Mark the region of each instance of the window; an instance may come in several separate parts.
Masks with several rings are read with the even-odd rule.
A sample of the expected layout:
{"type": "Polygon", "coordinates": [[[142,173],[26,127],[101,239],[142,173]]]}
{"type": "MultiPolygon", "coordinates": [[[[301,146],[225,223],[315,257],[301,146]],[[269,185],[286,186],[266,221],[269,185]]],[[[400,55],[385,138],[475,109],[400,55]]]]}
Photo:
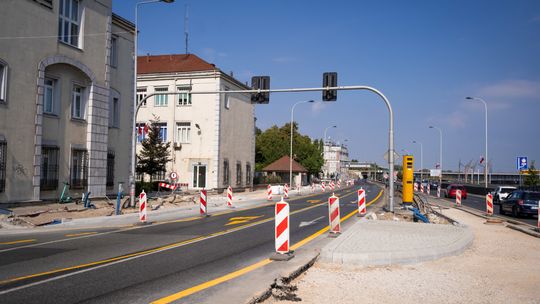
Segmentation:
{"type": "Polygon", "coordinates": [[[84,108],[85,104],[83,98],[84,88],[80,86],[76,85],[73,86],[72,95],[72,102],[71,106],[72,112],[72,118],[80,119],[84,119],[84,108]]]}
{"type": "Polygon", "coordinates": [[[238,186],[242,184],[242,169],[241,162],[237,162],[236,167],[236,185],[238,186]]]}
{"type": "Polygon", "coordinates": [[[181,106],[185,106],[192,105],[192,101],[191,100],[192,96],[190,92],[191,90],[191,86],[179,86],[177,87],[178,95],[178,105],[181,106]]]}
{"type": "Polygon", "coordinates": [[[162,180],[160,181],[165,180],[165,171],[159,171],[151,175],[151,179],[154,181],[159,180],[157,181],[162,180]]]}
{"type": "Polygon", "coordinates": [[[7,158],[7,142],[4,140],[0,139],[0,192],[4,192],[5,190],[6,175],[6,171],[7,165],[6,166],[7,158]]]}
{"type": "Polygon", "coordinates": [[[88,168],[88,155],[86,150],[78,149],[72,149],[71,164],[71,174],[70,183],[72,188],[82,188],[87,186],[88,168]]]}
{"type": "Polygon", "coordinates": [[[49,114],[56,114],[57,112],[56,110],[59,105],[57,99],[58,99],[57,88],[57,80],[50,78],[45,78],[44,81],[44,98],[43,96],[44,104],[44,113],[49,114]]]}
{"type": "Polygon", "coordinates": [[[120,114],[119,109],[119,98],[115,97],[113,97],[110,103],[109,108],[109,127],[119,128],[119,118],[120,114]]]}
{"type": "MultiPolygon", "coordinates": [[[[226,109],[230,109],[230,97],[228,93],[227,93],[225,94],[224,95],[224,106],[226,109]]],[[[225,91],[229,91],[229,88],[227,87],[224,88],[225,91]]]]}
{"type": "Polygon", "coordinates": [[[223,162],[223,182],[224,186],[228,186],[229,184],[229,162],[226,158],[223,162]]]}
{"type": "Polygon", "coordinates": [[[108,187],[114,186],[114,175],[115,157],[115,153],[112,151],[108,151],[107,156],[107,169],[106,182],[106,186],[110,186],[108,187]]]}
{"type": "Polygon", "coordinates": [[[251,167],[250,163],[247,163],[246,166],[246,186],[247,186],[251,185],[252,181],[251,172],[251,167]]]}
{"type": "Polygon", "coordinates": [[[7,88],[7,73],[8,69],[7,64],[6,64],[0,60],[0,103],[5,102],[6,102],[7,98],[6,94],[7,88]]]}
{"type": "Polygon", "coordinates": [[[159,128],[159,135],[162,142],[166,142],[167,140],[167,124],[165,123],[156,123],[156,127],[157,125],[159,128]]]}
{"type": "Polygon", "coordinates": [[[111,37],[110,56],[110,65],[113,67],[117,67],[118,63],[118,38],[117,36],[113,36],[111,37]]]}
{"type": "MultiPolygon", "coordinates": [[[[167,106],[168,104],[168,95],[162,94],[158,95],[156,95],[154,96],[155,100],[155,106],[167,106]]],[[[160,87],[162,88],[155,88],[155,92],[167,92],[169,88],[165,87],[160,87]]]]}
{"type": "Polygon", "coordinates": [[[143,141],[145,139],[149,129],[148,127],[149,126],[144,123],[138,123],[136,124],[137,134],[137,142],[139,143],[143,141]]]}
{"type": "Polygon", "coordinates": [[[79,0],[60,0],[59,5],[59,21],[58,34],[59,40],[65,43],[69,44],[73,46],[79,47],[80,25],[80,13],[79,0]]]}
{"type": "Polygon", "coordinates": [[[177,142],[182,143],[190,143],[190,139],[191,123],[189,122],[181,122],[177,123],[177,142]]]}
{"type": "Polygon", "coordinates": [[[145,98],[147,97],[147,89],[145,88],[137,88],[137,104],[141,104],[142,107],[146,106],[146,102],[145,98]]]}
{"type": "Polygon", "coordinates": [[[58,164],[59,148],[55,146],[42,146],[41,155],[42,153],[41,164],[41,173],[40,184],[41,190],[55,190],[58,186],[58,164]]]}

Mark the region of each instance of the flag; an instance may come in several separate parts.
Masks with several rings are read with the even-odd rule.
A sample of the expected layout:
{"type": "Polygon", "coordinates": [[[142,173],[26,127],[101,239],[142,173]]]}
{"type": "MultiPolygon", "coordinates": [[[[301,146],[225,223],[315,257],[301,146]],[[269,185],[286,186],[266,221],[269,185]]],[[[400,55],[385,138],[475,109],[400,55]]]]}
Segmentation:
{"type": "Polygon", "coordinates": [[[482,164],[483,163],[485,159],[484,160],[484,156],[480,156],[480,160],[479,163],[482,164]]]}
{"type": "Polygon", "coordinates": [[[439,169],[440,168],[440,164],[438,163],[436,163],[435,166],[436,169],[439,169]]]}

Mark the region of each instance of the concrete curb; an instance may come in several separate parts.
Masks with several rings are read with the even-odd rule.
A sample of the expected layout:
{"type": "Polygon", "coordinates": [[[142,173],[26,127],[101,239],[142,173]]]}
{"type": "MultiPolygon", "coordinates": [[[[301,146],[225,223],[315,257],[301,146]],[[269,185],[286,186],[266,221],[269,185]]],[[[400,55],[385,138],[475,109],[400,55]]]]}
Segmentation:
{"type": "Polygon", "coordinates": [[[525,229],[521,227],[511,224],[507,224],[506,227],[507,227],[514,230],[519,231],[534,237],[539,238],[540,238],[540,233],[533,231],[529,229],[525,229]]]}

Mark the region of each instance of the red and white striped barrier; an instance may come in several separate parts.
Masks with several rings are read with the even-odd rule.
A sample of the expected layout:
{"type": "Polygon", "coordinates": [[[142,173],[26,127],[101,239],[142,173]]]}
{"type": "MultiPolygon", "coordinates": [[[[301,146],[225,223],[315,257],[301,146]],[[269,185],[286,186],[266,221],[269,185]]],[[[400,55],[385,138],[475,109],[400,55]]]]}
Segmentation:
{"type": "Polygon", "coordinates": [[[276,203],[275,208],[275,249],[278,254],[285,254],[289,253],[289,204],[285,202],[282,197],[281,201],[276,203]]]}
{"type": "Polygon", "coordinates": [[[289,188],[288,184],[285,184],[284,187],[284,198],[289,198],[289,188]]]}
{"type": "Polygon", "coordinates": [[[147,219],[147,196],[143,189],[139,196],[139,218],[141,223],[146,223],[147,219]]]}
{"type": "Polygon", "coordinates": [[[229,186],[227,190],[227,206],[229,207],[233,207],[232,201],[233,199],[233,191],[231,186],[229,186]]]}
{"type": "Polygon", "coordinates": [[[160,184],[159,182],[159,187],[164,188],[171,190],[176,190],[177,186],[176,184],[169,184],[161,182],[160,184]]]}
{"type": "Polygon", "coordinates": [[[366,207],[366,203],[365,190],[362,188],[361,187],[358,191],[358,216],[364,216],[367,212],[366,207]]]}
{"type": "Polygon", "coordinates": [[[425,192],[424,186],[423,182],[420,186],[420,192],[423,193],[425,192]]]}
{"type": "Polygon", "coordinates": [[[339,179],[337,182],[337,188],[340,189],[341,188],[341,184],[339,179]]]}
{"type": "Polygon", "coordinates": [[[430,190],[430,185],[428,182],[427,187],[426,193],[429,195],[430,195],[431,189],[430,190]]]}
{"type": "Polygon", "coordinates": [[[267,200],[272,201],[272,186],[269,184],[267,187],[267,200]]]}
{"type": "Polygon", "coordinates": [[[321,191],[324,192],[325,192],[325,182],[321,182],[321,191]]]}
{"type": "Polygon", "coordinates": [[[461,190],[457,189],[456,192],[456,204],[457,206],[461,206],[462,195],[461,190]]]}
{"type": "Polygon", "coordinates": [[[418,190],[418,183],[414,183],[414,191],[417,192],[418,190]]]}
{"type": "Polygon", "coordinates": [[[334,192],[335,185],[333,181],[331,181],[329,185],[332,192],[333,190],[334,192]]]}
{"type": "Polygon", "coordinates": [[[493,214],[493,195],[490,193],[489,192],[486,196],[486,207],[487,215],[492,216],[493,214]]]}
{"type": "Polygon", "coordinates": [[[201,216],[205,216],[208,214],[207,205],[207,190],[202,189],[201,191],[200,189],[200,214],[201,216]]]}
{"type": "Polygon", "coordinates": [[[328,202],[329,206],[329,216],[330,230],[330,234],[337,234],[341,233],[340,221],[340,217],[339,198],[334,195],[333,195],[329,198],[328,202]]]}
{"type": "Polygon", "coordinates": [[[441,196],[441,187],[439,187],[441,186],[437,187],[437,197],[440,198],[441,196]]]}

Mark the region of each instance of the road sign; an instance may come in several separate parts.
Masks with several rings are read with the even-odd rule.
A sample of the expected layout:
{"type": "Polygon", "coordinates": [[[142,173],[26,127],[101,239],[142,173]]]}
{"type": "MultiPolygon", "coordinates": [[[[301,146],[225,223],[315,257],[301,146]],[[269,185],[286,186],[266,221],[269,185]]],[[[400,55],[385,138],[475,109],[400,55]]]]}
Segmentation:
{"type": "Polygon", "coordinates": [[[517,157],[517,163],[516,161],[517,169],[518,171],[523,170],[527,170],[528,168],[528,161],[527,157],[517,157]]]}
{"type": "Polygon", "coordinates": [[[170,173],[170,177],[172,180],[176,180],[178,178],[178,174],[176,172],[172,172],[170,173]]]}
{"type": "MultiPolygon", "coordinates": [[[[400,156],[397,152],[393,151],[394,153],[393,152],[394,158],[394,162],[396,162],[400,157],[400,156]]],[[[388,162],[389,162],[389,151],[386,151],[384,155],[384,159],[388,162]]]]}

